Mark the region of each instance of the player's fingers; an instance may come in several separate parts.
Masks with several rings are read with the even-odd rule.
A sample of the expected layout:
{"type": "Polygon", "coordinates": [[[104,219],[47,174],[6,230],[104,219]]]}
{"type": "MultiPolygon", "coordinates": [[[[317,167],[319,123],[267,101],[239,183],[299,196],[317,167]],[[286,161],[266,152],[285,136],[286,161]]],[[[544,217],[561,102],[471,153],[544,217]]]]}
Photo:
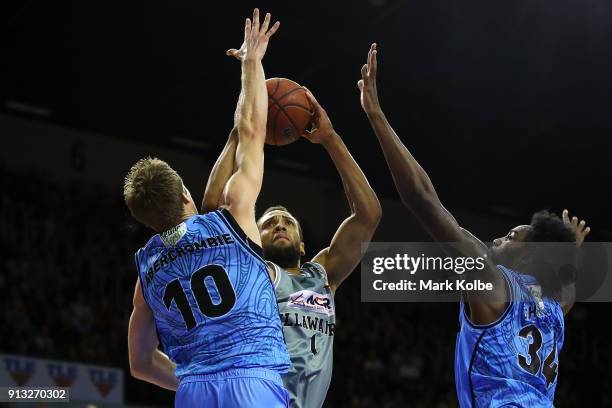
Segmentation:
{"type": "Polygon", "coordinates": [[[567,209],[564,209],[562,213],[562,219],[564,223],[569,223],[569,213],[567,209]]]}
{"type": "Polygon", "coordinates": [[[259,32],[260,25],[259,16],[259,9],[257,8],[255,8],[253,12],[253,25],[252,30],[256,32],[256,33],[259,32]]]}
{"type": "Polygon", "coordinates": [[[584,231],[583,232],[583,237],[587,237],[585,236],[587,235],[591,232],[591,228],[590,227],[586,227],[584,231]]]}
{"type": "Polygon", "coordinates": [[[373,58],[375,50],[375,44],[372,44],[369,51],[368,56],[368,65],[371,69],[373,62],[373,58]]]}
{"type": "Polygon", "coordinates": [[[577,227],[578,222],[578,218],[575,216],[573,217],[572,218],[571,223],[573,227],[577,227]]]}
{"type": "Polygon", "coordinates": [[[306,95],[313,109],[312,118],[313,116],[313,129],[315,125],[315,123],[318,123],[319,119],[322,115],[324,113],[323,109],[314,96],[306,87],[302,87],[306,90],[306,95]]]}
{"type": "Polygon", "coordinates": [[[363,80],[359,80],[357,83],[358,87],[360,91],[363,91],[364,82],[363,80]]]}
{"type": "Polygon", "coordinates": [[[280,25],[280,21],[277,21],[270,29],[266,34],[268,38],[272,36],[278,29],[280,25]]]}
{"type": "Polygon", "coordinates": [[[320,105],[314,96],[307,87],[303,87],[306,92],[306,95],[312,105],[315,109],[316,110],[321,109],[321,107],[320,105]]]}
{"type": "Polygon", "coordinates": [[[260,32],[265,33],[263,34],[267,33],[271,17],[270,13],[266,13],[263,23],[261,26],[260,32]]]}
{"type": "Polygon", "coordinates": [[[249,37],[251,32],[252,28],[251,20],[248,18],[246,18],[245,23],[245,40],[249,37]]]}
{"type": "Polygon", "coordinates": [[[226,51],[226,55],[229,56],[235,56],[238,52],[238,50],[231,48],[233,49],[229,49],[226,51]]]}
{"type": "Polygon", "coordinates": [[[585,220],[581,220],[579,224],[578,225],[579,231],[581,231],[585,228],[586,224],[586,221],[585,220]]]}
{"type": "Polygon", "coordinates": [[[361,74],[363,79],[366,80],[367,80],[368,74],[368,65],[366,64],[364,64],[361,69],[361,74]]]}
{"type": "Polygon", "coordinates": [[[370,75],[375,76],[377,71],[377,50],[375,49],[372,54],[372,63],[370,66],[370,75]]]}

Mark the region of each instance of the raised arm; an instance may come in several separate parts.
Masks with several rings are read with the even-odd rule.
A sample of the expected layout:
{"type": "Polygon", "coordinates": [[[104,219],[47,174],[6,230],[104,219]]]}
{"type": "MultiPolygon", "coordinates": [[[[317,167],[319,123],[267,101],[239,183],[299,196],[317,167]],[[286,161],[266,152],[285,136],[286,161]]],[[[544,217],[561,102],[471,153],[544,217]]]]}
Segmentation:
{"type": "Polygon", "coordinates": [[[216,210],[223,204],[223,191],[227,182],[235,170],[235,162],[236,150],[238,143],[238,132],[235,126],[230,133],[227,141],[212,169],[207,182],[201,206],[201,213],[204,213],[216,210]]]}
{"type": "Polygon", "coordinates": [[[370,241],[382,216],[382,211],[378,198],[369,184],[367,179],[340,137],[335,131],[325,111],[310,92],[306,93],[314,109],[314,119],[315,130],[304,136],[314,143],[321,143],[329,154],[342,180],[349,204],[351,214],[342,223],[333,237],[330,246],[322,250],[313,260],[324,266],[327,272],[330,286],[334,291],[346,279],[359,263],[362,257],[361,244],[370,241]]]}
{"type": "MultiPolygon", "coordinates": [[[[578,217],[574,216],[570,219],[568,210],[564,209],[562,213],[562,219],[564,223],[572,229],[576,237],[576,244],[577,248],[581,247],[586,237],[592,229],[586,225],[586,221],[584,220],[579,221],[578,217]]],[[[565,315],[569,312],[575,303],[576,297],[576,289],[575,282],[572,281],[562,287],[560,303],[565,315]]]]}
{"type": "Polygon", "coordinates": [[[457,221],[441,204],[436,191],[428,175],[403,144],[389,123],[382,109],[378,98],[376,81],[377,69],[377,53],[376,44],[372,44],[368,56],[368,60],[361,70],[362,78],[358,83],[361,95],[361,104],[376,135],[382,148],[386,160],[390,168],[393,180],[402,202],[407,207],[411,208],[418,204],[417,196],[424,200],[436,202],[442,212],[446,222],[455,225],[459,228],[457,221]]]}
{"type": "Polygon", "coordinates": [[[227,55],[233,56],[242,62],[242,88],[235,115],[235,126],[238,132],[238,144],[236,149],[235,164],[236,170],[226,184],[223,194],[222,205],[226,206],[243,230],[252,241],[260,245],[261,241],[255,220],[255,203],[261,189],[263,177],[264,154],[263,150],[266,133],[267,107],[268,105],[264,71],[261,61],[265,54],[269,40],[281,23],[277,22],[269,28],[271,16],[266,14],[263,24],[259,24],[259,10],[255,9],[253,15],[253,21],[247,18],[245,24],[244,42],[239,50],[231,49],[227,51],[227,55]]]}
{"type": "MultiPolygon", "coordinates": [[[[462,255],[475,258],[485,256],[486,247],[477,238],[459,226],[456,220],[442,204],[429,177],[400,139],[387,120],[382,110],[377,93],[376,81],[377,69],[377,53],[376,44],[373,44],[368,55],[368,60],[361,70],[362,78],[358,83],[361,94],[361,103],[380,144],[402,203],[412,211],[432,237],[438,242],[459,244],[455,249],[460,251],[462,255]]],[[[476,272],[473,276],[479,275],[494,285],[494,292],[478,293],[469,297],[472,320],[479,324],[485,324],[496,320],[506,308],[508,297],[506,285],[502,274],[487,256],[484,270],[476,272]]]]}
{"type": "Polygon", "coordinates": [[[164,354],[157,349],[159,343],[156,330],[153,314],[145,300],[141,290],[140,281],[137,280],[133,301],[133,311],[129,321],[128,334],[129,362],[131,375],[141,380],[146,381],[164,388],[175,391],[178,387],[179,381],[175,374],[176,365],[164,354]]]}

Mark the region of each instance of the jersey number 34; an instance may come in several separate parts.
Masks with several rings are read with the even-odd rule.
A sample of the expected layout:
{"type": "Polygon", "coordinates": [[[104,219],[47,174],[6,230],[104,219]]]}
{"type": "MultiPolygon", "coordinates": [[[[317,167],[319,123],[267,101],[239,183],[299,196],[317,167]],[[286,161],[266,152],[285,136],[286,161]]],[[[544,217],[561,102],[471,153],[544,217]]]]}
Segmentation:
{"type": "Polygon", "coordinates": [[[558,364],[555,363],[557,351],[557,346],[555,341],[553,341],[553,348],[544,361],[543,367],[538,353],[542,346],[542,335],[539,329],[534,325],[530,325],[522,328],[518,335],[527,341],[529,341],[529,336],[533,340],[529,344],[528,352],[530,360],[529,364],[526,357],[518,353],[518,363],[522,368],[531,374],[536,376],[540,374],[540,370],[542,367],[542,374],[545,378],[547,387],[556,381],[558,364]]]}

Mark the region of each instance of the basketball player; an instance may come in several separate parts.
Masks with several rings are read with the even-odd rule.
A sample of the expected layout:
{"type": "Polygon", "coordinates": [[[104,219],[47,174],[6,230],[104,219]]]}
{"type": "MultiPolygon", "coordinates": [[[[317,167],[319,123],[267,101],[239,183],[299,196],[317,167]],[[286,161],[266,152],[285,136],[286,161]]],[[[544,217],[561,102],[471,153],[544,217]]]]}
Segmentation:
{"type": "Polygon", "coordinates": [[[270,13],[260,26],[259,13],[255,8],[252,20],[246,19],[243,47],[227,51],[242,62],[242,89],[236,111],[235,120],[239,134],[235,165],[237,170],[226,183],[222,199],[225,209],[200,216],[189,192],[176,172],[161,160],[148,158],[138,161],[125,178],[124,195],[127,206],[137,220],[157,232],[135,255],[139,276],[134,295],[134,309],[130,319],[128,337],[131,373],[136,377],[176,392],[175,404],[179,407],[287,407],[288,397],[280,376],[289,369],[290,362],[283,338],[272,283],[268,275],[255,218],[254,209],[263,178],[263,147],[266,133],[267,97],[262,60],[270,38],[278,28],[279,22],[270,27],[270,13]],[[157,350],[160,341],[167,355],[157,350]]]}
{"type": "MultiPolygon", "coordinates": [[[[322,250],[308,262],[301,264],[301,257],[306,254],[300,225],[298,221],[285,207],[277,206],[267,209],[259,219],[258,224],[265,258],[268,262],[270,275],[274,282],[284,335],[292,363],[290,371],[283,377],[284,383],[290,394],[290,406],[297,408],[319,408],[323,405],[331,379],[333,363],[333,339],[336,321],[335,316],[334,297],[336,290],[361,261],[361,243],[370,241],[382,215],[380,204],[365,176],[334,129],[326,113],[311,93],[306,92],[314,110],[314,129],[304,136],[313,143],[319,143],[326,149],[340,174],[352,214],[340,225],[328,247],[322,250]]],[[[219,207],[220,187],[232,173],[235,144],[239,131],[233,130],[211,173],[203,200],[202,212],[211,211],[219,207]]]]}
{"type": "Polygon", "coordinates": [[[536,263],[540,256],[526,242],[570,242],[570,253],[574,241],[579,246],[590,231],[583,220],[579,223],[575,216],[570,223],[567,209],[563,213],[563,219],[545,211],[534,214],[530,224],[515,227],[504,237],[495,240],[490,250],[470,233],[461,228],[453,216],[443,207],[429,178],[395,133],[386,119],[379,102],[376,89],[377,51],[374,43],[370,50],[367,63],[361,68],[362,78],[358,83],[361,94],[361,103],[381,146],[403,204],[411,210],[436,241],[458,243],[463,256],[485,257],[485,268],[467,278],[480,278],[494,284],[493,293],[475,292],[465,293],[460,308],[460,331],[457,339],[455,361],[455,381],[460,407],[552,407],[557,382],[558,358],[564,339],[564,316],[574,304],[575,290],[571,280],[562,285],[549,270],[538,268],[545,263],[536,263]]]}

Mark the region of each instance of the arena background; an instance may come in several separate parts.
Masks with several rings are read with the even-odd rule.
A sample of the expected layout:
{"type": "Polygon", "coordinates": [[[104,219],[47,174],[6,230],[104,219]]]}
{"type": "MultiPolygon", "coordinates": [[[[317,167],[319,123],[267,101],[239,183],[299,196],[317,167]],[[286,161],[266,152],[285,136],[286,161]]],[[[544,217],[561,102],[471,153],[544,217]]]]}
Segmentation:
{"type": "MultiPolygon", "coordinates": [[[[443,201],[463,225],[485,241],[504,234],[511,226],[527,222],[533,210],[567,208],[587,219],[593,230],[589,240],[612,241],[608,162],[612,124],[612,4],[603,0],[487,2],[373,0],[295,3],[291,2],[44,2],[35,0],[0,6],[2,57],[0,65],[0,177],[1,183],[0,354],[123,368],[125,404],[147,406],[171,406],[173,394],[130,378],[127,363],[127,326],[135,277],[132,253],[150,234],[131,221],[121,197],[122,178],[132,163],[145,155],[158,155],[177,169],[198,201],[209,172],[228,135],[240,86],[238,63],[224,56],[224,51],[241,43],[243,20],[256,5],[282,22],[264,61],[267,77],[287,77],[309,87],[327,110],[335,126],[382,200],[384,215],[374,241],[414,241],[428,238],[400,204],[380,149],[359,104],[356,82],[371,41],[379,44],[379,91],[384,109],[399,135],[430,175],[443,201]]],[[[334,407],[454,407],[453,359],[458,306],[450,304],[361,304],[358,271],[337,291],[337,331],[333,379],[326,406],[334,407]]],[[[339,178],[322,148],[302,140],[290,146],[266,150],[266,174],[259,207],[284,204],[303,222],[308,257],[327,244],[348,209],[339,178]]],[[[566,343],[561,355],[556,406],[612,406],[612,336],[608,327],[610,304],[579,304],[566,319],[566,343]]]]}

